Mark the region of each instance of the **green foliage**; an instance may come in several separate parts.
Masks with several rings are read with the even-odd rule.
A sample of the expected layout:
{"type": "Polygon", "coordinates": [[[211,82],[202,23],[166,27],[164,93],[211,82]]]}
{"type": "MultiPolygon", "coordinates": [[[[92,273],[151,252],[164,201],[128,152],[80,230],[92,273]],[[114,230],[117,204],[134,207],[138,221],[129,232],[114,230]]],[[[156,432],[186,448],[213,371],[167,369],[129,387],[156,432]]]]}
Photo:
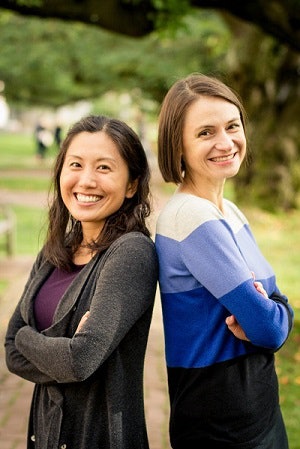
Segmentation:
{"type": "Polygon", "coordinates": [[[228,77],[230,83],[241,95],[250,119],[249,134],[249,140],[254,162],[236,177],[237,192],[239,201],[250,201],[270,211],[290,210],[298,206],[300,170],[299,153],[300,131],[297,123],[300,112],[300,105],[298,95],[300,84],[298,69],[300,61],[300,55],[280,44],[273,37],[266,37],[263,32],[247,24],[232,20],[228,20],[234,38],[227,55],[228,77]]]}
{"type": "Polygon", "coordinates": [[[43,0],[16,0],[16,3],[20,5],[21,6],[35,7],[39,7],[42,6],[43,2],[43,0]]]}
{"type": "Polygon", "coordinates": [[[173,33],[183,26],[183,17],[187,15],[190,10],[190,0],[152,0],[152,3],[155,9],[155,17],[153,18],[156,30],[167,30],[167,33],[173,33]]]}
{"type": "Polygon", "coordinates": [[[195,71],[212,72],[222,65],[229,41],[229,32],[220,17],[212,12],[196,10],[180,18],[182,26],[173,30],[172,34],[158,32],[138,40],[117,35],[78,23],[68,23],[52,20],[29,19],[3,12],[0,16],[0,37],[1,41],[0,64],[1,79],[5,82],[5,94],[9,102],[21,102],[31,104],[45,104],[57,106],[81,99],[96,98],[111,90],[122,92],[138,88],[148,97],[160,101],[165,93],[167,87],[174,79],[195,71]]]}

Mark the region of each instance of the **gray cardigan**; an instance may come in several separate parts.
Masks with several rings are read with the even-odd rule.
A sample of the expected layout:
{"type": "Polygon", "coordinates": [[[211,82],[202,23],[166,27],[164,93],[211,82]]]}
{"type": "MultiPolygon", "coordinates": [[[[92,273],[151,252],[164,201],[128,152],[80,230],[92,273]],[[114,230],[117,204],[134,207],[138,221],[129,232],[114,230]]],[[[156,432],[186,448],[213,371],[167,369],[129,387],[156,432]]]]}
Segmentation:
{"type": "Polygon", "coordinates": [[[19,303],[9,323],[5,342],[7,367],[10,371],[36,384],[31,407],[27,448],[44,449],[143,449],[148,448],[148,443],[144,413],[143,390],[143,370],[145,353],[152,313],[157,281],[157,261],[153,242],[141,233],[133,232],[120,237],[103,255],[95,256],[80,272],[65,293],[56,311],[53,326],[40,333],[35,328],[33,309],[33,300],[39,288],[53,269],[53,265],[43,261],[41,253],[37,258],[19,303]],[[82,315],[90,309],[90,315],[82,331],[73,336],[82,315]]]}

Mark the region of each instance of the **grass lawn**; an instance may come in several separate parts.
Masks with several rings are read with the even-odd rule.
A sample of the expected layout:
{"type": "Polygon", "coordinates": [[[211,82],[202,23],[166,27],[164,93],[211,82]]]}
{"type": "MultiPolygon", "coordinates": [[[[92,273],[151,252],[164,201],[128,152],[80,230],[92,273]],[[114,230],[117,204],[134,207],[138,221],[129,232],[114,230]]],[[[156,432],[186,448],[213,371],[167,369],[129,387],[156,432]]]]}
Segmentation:
{"type": "Polygon", "coordinates": [[[10,169],[26,169],[39,170],[43,166],[50,166],[57,149],[53,146],[48,149],[46,155],[46,159],[42,166],[37,160],[36,155],[36,144],[33,135],[28,134],[24,134],[0,132],[0,146],[1,150],[0,157],[0,162],[1,172],[10,169]]]}
{"type": "MultiPolygon", "coordinates": [[[[278,285],[282,292],[286,294],[294,308],[296,320],[294,329],[288,341],[276,355],[278,375],[280,386],[282,408],[290,440],[290,449],[300,449],[300,307],[300,279],[299,275],[300,261],[300,211],[276,215],[265,212],[252,207],[243,210],[249,221],[256,238],[262,251],[273,267],[277,275],[278,285]]],[[[35,148],[32,136],[14,135],[0,133],[0,189],[33,192],[49,190],[49,178],[44,169],[50,168],[53,161],[53,149],[49,154],[49,158],[41,167],[35,158],[35,148]],[[17,175],[12,171],[18,171],[17,175]]],[[[40,248],[44,237],[47,215],[45,210],[39,207],[29,207],[21,204],[12,206],[17,221],[16,238],[16,246],[17,254],[36,254],[40,248]]],[[[6,282],[0,275],[0,294],[6,287],[6,282]]],[[[0,258],[5,257],[2,247],[0,236],[0,258]]],[[[168,190],[164,187],[164,192],[172,193],[172,189],[168,190]]]]}

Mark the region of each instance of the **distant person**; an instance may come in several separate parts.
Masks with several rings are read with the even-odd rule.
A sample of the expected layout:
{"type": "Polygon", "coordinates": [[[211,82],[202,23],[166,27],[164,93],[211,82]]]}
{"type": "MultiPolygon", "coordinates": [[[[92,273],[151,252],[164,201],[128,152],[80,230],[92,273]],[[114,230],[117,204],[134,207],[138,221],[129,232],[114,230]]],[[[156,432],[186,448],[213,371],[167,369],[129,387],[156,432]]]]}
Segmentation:
{"type": "Polygon", "coordinates": [[[225,181],[237,174],[246,154],[245,116],[242,104],[233,91],[218,79],[196,74],[178,81],[171,87],[162,104],[159,121],[158,140],[158,157],[160,170],[165,181],[177,184],[178,188],[159,216],[157,225],[156,246],[159,258],[159,278],[163,313],[171,413],[170,420],[170,436],[172,449],[288,449],[288,442],[279,404],[278,383],[274,365],[274,354],[285,342],[292,328],[293,312],[285,296],[279,291],[274,272],[259,250],[245,217],[234,203],[224,198],[225,181]]]}
{"type": "Polygon", "coordinates": [[[52,145],[53,141],[53,136],[51,132],[44,126],[40,123],[39,122],[36,126],[35,130],[36,148],[37,154],[37,158],[41,160],[45,159],[47,148],[52,145]]]}
{"type": "Polygon", "coordinates": [[[124,122],[102,116],[89,116],[76,123],[68,132],[56,160],[53,179],[54,187],[52,204],[49,211],[49,227],[45,244],[34,264],[23,294],[9,323],[5,343],[7,365],[10,371],[35,384],[31,408],[27,448],[43,449],[58,448],[83,449],[149,449],[145,420],[143,396],[143,365],[157,282],[157,264],[155,248],[146,224],[146,219],[150,213],[149,194],[149,168],[144,150],[138,137],[124,122]]]}
{"type": "Polygon", "coordinates": [[[54,141],[58,149],[60,149],[60,147],[62,139],[62,130],[61,126],[57,125],[54,131],[54,141]]]}

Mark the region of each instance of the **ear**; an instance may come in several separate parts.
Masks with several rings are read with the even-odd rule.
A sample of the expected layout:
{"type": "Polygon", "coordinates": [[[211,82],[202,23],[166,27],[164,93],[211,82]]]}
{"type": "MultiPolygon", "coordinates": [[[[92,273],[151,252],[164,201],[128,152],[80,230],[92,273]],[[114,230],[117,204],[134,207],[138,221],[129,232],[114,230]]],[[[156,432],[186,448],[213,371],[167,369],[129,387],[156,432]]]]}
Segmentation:
{"type": "Polygon", "coordinates": [[[128,184],[127,190],[126,193],[126,198],[132,198],[135,194],[137,190],[139,181],[138,177],[137,179],[136,179],[128,184]]]}

